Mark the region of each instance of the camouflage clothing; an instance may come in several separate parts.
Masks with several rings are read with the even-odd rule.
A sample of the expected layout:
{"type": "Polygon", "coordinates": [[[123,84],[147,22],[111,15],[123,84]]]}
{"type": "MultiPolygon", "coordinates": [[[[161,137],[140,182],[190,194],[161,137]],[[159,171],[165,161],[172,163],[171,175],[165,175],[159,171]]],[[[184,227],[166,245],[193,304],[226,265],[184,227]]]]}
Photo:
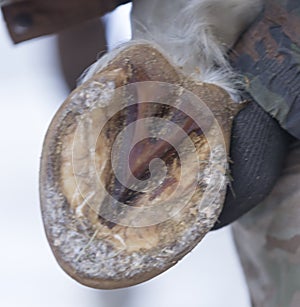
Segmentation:
{"type": "Polygon", "coordinates": [[[300,140],[300,1],[296,0],[267,0],[264,11],[252,26],[239,41],[232,55],[233,61],[233,65],[246,77],[247,89],[257,103],[261,105],[265,110],[279,121],[283,128],[300,140]]]}
{"type": "Polygon", "coordinates": [[[300,187],[300,141],[297,141],[293,146],[290,151],[284,171],[271,193],[264,202],[233,224],[233,231],[236,244],[244,270],[249,288],[253,306],[258,307],[300,307],[300,187]]]}
{"type": "MultiPolygon", "coordinates": [[[[268,197],[258,206],[236,222],[233,226],[233,233],[245,274],[251,296],[252,306],[257,307],[300,307],[300,141],[296,141],[292,147],[287,158],[285,167],[282,175],[268,197]]],[[[258,103],[268,112],[278,119],[283,127],[300,140],[300,2],[296,0],[268,0],[264,12],[240,40],[233,56],[233,62],[247,78],[248,90],[258,103]]]]}

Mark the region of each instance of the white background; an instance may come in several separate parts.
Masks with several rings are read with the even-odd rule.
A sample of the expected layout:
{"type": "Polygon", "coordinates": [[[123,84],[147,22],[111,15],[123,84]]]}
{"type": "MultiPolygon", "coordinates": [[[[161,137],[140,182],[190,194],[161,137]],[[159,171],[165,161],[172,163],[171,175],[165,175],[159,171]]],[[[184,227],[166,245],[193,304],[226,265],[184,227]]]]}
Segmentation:
{"type": "MultiPolygon", "coordinates": [[[[15,46],[10,40],[3,21],[0,16],[0,142],[0,206],[1,210],[0,221],[0,306],[11,307],[131,307],[218,307],[222,306],[239,307],[250,307],[246,286],[234,248],[229,228],[209,234],[192,253],[188,255],[177,265],[161,275],[148,282],[128,289],[115,291],[103,291],[86,288],[75,282],[65,274],[54,260],[44,234],[39,207],[38,182],[39,162],[43,139],[48,125],[53,115],[68,93],[60,74],[59,70],[54,36],[37,39],[15,46]]],[[[111,21],[116,23],[110,28],[110,43],[116,46],[116,41],[128,36],[128,25],[124,26],[128,7],[123,7],[111,21]]]]}

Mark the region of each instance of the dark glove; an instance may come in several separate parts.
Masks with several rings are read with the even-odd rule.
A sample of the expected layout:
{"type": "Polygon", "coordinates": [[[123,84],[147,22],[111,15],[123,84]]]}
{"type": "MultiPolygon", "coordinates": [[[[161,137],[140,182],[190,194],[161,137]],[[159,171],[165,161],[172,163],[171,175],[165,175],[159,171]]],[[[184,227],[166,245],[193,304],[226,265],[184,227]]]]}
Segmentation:
{"type": "Polygon", "coordinates": [[[216,223],[213,229],[217,229],[227,225],[234,221],[251,209],[257,205],[269,194],[281,172],[291,137],[286,131],[281,128],[277,121],[273,118],[254,102],[250,102],[236,117],[233,124],[230,155],[231,163],[231,173],[232,181],[228,189],[223,210],[216,223]]]}

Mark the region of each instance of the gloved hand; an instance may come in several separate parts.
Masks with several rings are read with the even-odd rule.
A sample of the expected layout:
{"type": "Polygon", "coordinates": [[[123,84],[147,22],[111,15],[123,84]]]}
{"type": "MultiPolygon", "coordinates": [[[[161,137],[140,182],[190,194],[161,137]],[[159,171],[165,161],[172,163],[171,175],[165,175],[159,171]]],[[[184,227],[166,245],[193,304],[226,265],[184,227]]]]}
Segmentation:
{"type": "Polygon", "coordinates": [[[283,1],[279,4],[268,0],[265,5],[265,9],[252,25],[243,35],[237,43],[231,55],[232,64],[247,80],[247,91],[252,95],[250,104],[235,117],[232,134],[230,158],[233,162],[231,166],[232,188],[227,190],[227,195],[223,210],[213,229],[217,229],[230,223],[261,202],[270,192],[281,172],[289,142],[295,137],[300,139],[300,109],[299,86],[300,64],[300,41],[295,28],[300,29],[299,2],[283,1]]]}

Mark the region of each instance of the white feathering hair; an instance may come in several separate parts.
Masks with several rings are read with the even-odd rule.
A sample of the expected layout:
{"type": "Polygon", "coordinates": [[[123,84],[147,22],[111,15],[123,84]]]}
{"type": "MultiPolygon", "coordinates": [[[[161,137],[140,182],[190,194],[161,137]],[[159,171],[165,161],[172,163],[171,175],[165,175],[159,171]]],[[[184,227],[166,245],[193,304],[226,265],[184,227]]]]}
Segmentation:
{"type": "Polygon", "coordinates": [[[151,43],[162,52],[177,66],[181,68],[187,75],[197,79],[202,82],[212,83],[225,89],[230,95],[234,101],[239,102],[240,98],[238,89],[241,85],[240,79],[232,70],[227,59],[227,53],[236,41],[240,35],[262,10],[263,0],[134,0],[131,16],[132,30],[133,37],[132,41],[120,46],[100,59],[86,72],[81,81],[85,81],[107,64],[117,53],[130,44],[136,44],[147,41],[151,43]]]}
{"type": "Polygon", "coordinates": [[[138,0],[133,2],[132,20],[133,34],[133,38],[138,39],[147,39],[155,42],[164,49],[176,64],[183,69],[185,73],[203,82],[212,83],[224,88],[231,96],[236,101],[240,100],[237,89],[240,85],[240,80],[232,70],[227,60],[227,53],[240,35],[262,10],[263,0],[150,0],[138,0]]]}

